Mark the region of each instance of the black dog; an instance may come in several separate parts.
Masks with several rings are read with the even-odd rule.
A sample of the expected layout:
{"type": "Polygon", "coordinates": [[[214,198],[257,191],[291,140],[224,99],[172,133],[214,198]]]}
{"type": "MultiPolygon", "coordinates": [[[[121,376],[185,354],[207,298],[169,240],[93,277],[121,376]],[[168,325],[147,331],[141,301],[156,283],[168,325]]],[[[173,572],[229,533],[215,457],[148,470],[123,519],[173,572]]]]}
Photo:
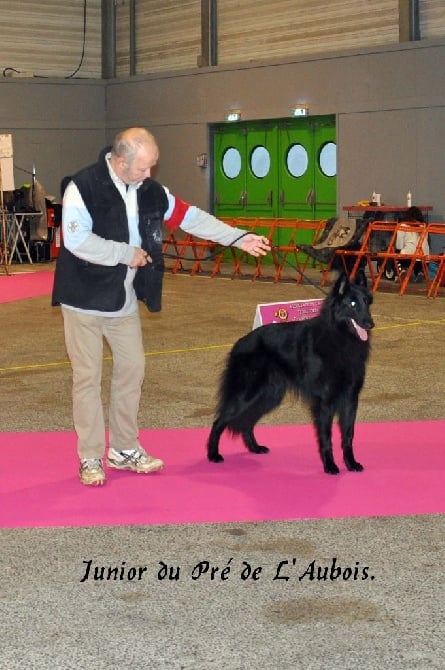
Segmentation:
{"type": "Polygon", "coordinates": [[[241,434],[248,451],[259,454],[267,453],[270,449],[257,443],[253,430],[258,420],[281,403],[287,391],[291,391],[309,404],[317,436],[320,456],[326,473],[337,474],[339,470],[333,458],[332,445],[332,427],[334,416],[338,415],[344,461],[348,470],[361,471],[363,467],[354,457],[352,444],[359,394],[363,385],[369,350],[369,331],[374,325],[369,309],[372,302],[372,293],[368,290],[365,274],[360,270],[354,282],[350,282],[346,275],[340,275],[331,292],[324,301],[319,316],[304,321],[270,324],[259,327],[237,341],[230,353],[221,381],[218,409],[207,444],[208,460],[219,463],[224,460],[219,451],[219,440],[225,428],[233,434],[241,434]]]}

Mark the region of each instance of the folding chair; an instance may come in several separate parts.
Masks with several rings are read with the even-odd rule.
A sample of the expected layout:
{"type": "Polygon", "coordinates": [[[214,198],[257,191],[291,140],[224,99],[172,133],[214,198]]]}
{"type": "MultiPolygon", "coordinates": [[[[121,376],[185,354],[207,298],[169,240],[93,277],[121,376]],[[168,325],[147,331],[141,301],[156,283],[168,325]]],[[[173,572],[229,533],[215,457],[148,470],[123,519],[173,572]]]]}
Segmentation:
{"type": "Polygon", "coordinates": [[[341,247],[336,248],[332,257],[323,271],[323,285],[329,274],[339,261],[344,271],[350,279],[354,279],[358,270],[365,262],[372,280],[374,282],[374,271],[372,263],[372,257],[370,243],[373,230],[371,222],[369,222],[366,227],[359,243],[359,246],[355,248],[341,247]]]}
{"type": "MultiPolygon", "coordinates": [[[[271,274],[265,271],[265,268],[269,266],[267,257],[260,256],[254,259],[256,267],[253,273],[252,280],[253,282],[257,279],[275,279],[276,269],[276,264],[273,252],[271,254],[273,269],[271,274]]],[[[254,232],[267,238],[272,250],[273,248],[275,232],[278,224],[278,219],[257,219],[257,226],[253,232],[254,232]]]]}
{"type": "Polygon", "coordinates": [[[314,245],[323,233],[327,219],[317,220],[294,219],[296,220],[278,220],[276,230],[279,234],[283,231],[290,231],[289,238],[285,244],[278,242],[272,249],[272,255],[276,269],[275,273],[274,282],[280,281],[286,264],[290,264],[288,260],[289,255],[293,256],[292,265],[297,272],[296,283],[301,284],[304,279],[304,274],[310,262],[315,263],[314,259],[303,249],[299,247],[302,243],[306,244],[314,245]]]}
{"type": "Polygon", "coordinates": [[[427,285],[427,297],[437,297],[440,287],[445,285],[445,223],[430,223],[428,226],[428,235],[430,252],[421,259],[423,271],[427,285]],[[435,276],[431,278],[431,268],[432,264],[437,264],[435,276]]]}
{"type": "MultiPolygon", "coordinates": [[[[234,266],[232,274],[232,279],[238,276],[246,276],[244,271],[245,266],[251,264],[253,260],[255,266],[252,275],[257,277],[258,269],[258,265],[262,260],[250,256],[240,248],[232,246],[229,249],[234,266]]],[[[257,233],[259,226],[259,219],[249,218],[240,218],[233,221],[235,225],[238,228],[244,229],[246,233],[257,233]]]]}
{"type": "Polygon", "coordinates": [[[355,220],[338,218],[335,222],[325,240],[317,245],[317,249],[323,246],[323,251],[328,253],[330,256],[326,262],[322,272],[322,285],[326,284],[330,273],[340,265],[344,271],[350,278],[354,278],[359,268],[365,259],[367,263],[372,277],[373,277],[373,270],[369,258],[370,249],[369,245],[370,235],[369,222],[363,219],[355,220]]]}
{"type": "MultiPolygon", "coordinates": [[[[227,248],[221,248],[221,251],[215,256],[213,266],[210,275],[212,278],[216,276],[221,273],[221,266],[226,257],[227,253],[227,248]]],[[[219,217],[219,219],[232,227],[236,227],[238,219],[231,217],[219,217]]]]}
{"type": "Polygon", "coordinates": [[[193,276],[200,272],[204,272],[206,271],[202,264],[204,261],[213,260],[213,255],[218,245],[214,242],[208,240],[196,239],[191,240],[191,249],[195,261],[192,266],[190,271],[190,275],[193,276]]]}
{"type": "Polygon", "coordinates": [[[438,259],[438,266],[437,271],[435,276],[431,282],[428,292],[428,297],[437,297],[440,287],[445,287],[445,255],[442,254],[440,257],[434,257],[438,259]]]}
{"type": "Polygon", "coordinates": [[[184,238],[179,239],[176,237],[174,232],[170,232],[166,239],[163,242],[162,252],[167,258],[169,255],[173,256],[175,261],[170,271],[174,274],[184,269],[182,262],[185,256],[187,250],[191,245],[193,238],[193,236],[189,234],[185,235],[184,238]],[[172,253],[168,250],[173,247],[174,253],[172,253]]]}
{"type": "MultiPolygon", "coordinates": [[[[374,257],[381,264],[373,285],[373,291],[377,290],[381,279],[385,271],[386,266],[389,261],[393,262],[397,277],[400,283],[399,295],[404,295],[411,278],[416,262],[422,262],[425,256],[423,249],[423,244],[428,232],[427,224],[422,223],[404,222],[398,222],[394,224],[394,231],[388,247],[386,251],[377,252],[374,257]],[[396,248],[397,233],[400,231],[407,233],[414,233],[418,235],[418,239],[416,247],[412,254],[401,254],[396,248]],[[407,269],[400,269],[398,260],[410,261],[407,269]]],[[[376,224],[381,222],[375,222],[376,224]]]]}

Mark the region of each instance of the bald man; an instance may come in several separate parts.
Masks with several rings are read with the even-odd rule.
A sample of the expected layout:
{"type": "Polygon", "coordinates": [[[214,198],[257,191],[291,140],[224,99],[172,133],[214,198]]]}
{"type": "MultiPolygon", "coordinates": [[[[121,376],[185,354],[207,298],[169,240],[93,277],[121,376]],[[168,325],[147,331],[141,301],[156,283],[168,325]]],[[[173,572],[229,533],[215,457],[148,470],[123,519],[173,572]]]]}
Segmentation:
{"type": "Polygon", "coordinates": [[[105,483],[104,457],[106,448],[106,433],[101,394],[103,343],[104,336],[111,349],[113,360],[109,408],[109,447],[106,463],[107,467],[147,474],[162,470],[164,462],[148,454],[139,442],[138,416],[141,388],[145,372],[145,359],[138,305],[140,299],[152,312],[161,310],[162,282],[164,267],[162,252],[162,224],[172,229],[180,228],[187,233],[227,246],[236,246],[254,256],[266,255],[270,248],[266,238],[228,226],[206,212],[183,201],[150,177],[159,159],[159,148],[153,135],[144,128],[129,128],[116,135],[112,146],[103,150],[95,164],[81,170],[73,176],[64,191],[62,220],[63,240],[56,267],[52,303],[62,308],[66,346],[73,373],[72,397],[74,426],[77,434],[77,450],[80,461],[79,476],[83,485],[101,485],[105,483]]]}

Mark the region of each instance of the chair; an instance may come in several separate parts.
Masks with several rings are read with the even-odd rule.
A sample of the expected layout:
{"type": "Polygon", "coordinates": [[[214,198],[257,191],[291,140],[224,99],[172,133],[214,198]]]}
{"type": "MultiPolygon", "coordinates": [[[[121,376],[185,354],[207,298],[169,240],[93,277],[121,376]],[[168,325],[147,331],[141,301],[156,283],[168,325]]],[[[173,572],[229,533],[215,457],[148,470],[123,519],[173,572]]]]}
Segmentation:
{"type": "Polygon", "coordinates": [[[193,276],[200,272],[204,272],[206,271],[202,264],[204,261],[214,261],[214,253],[218,246],[215,242],[212,241],[199,239],[199,240],[193,238],[190,243],[194,261],[190,271],[190,275],[193,276]]]}
{"type": "Polygon", "coordinates": [[[277,223],[276,232],[279,236],[282,232],[286,233],[290,231],[289,239],[284,243],[275,244],[272,249],[272,255],[276,269],[275,273],[274,282],[280,281],[286,264],[291,265],[287,259],[290,254],[293,258],[292,267],[296,269],[298,274],[296,278],[296,283],[301,284],[304,278],[306,270],[310,262],[315,263],[314,259],[309,255],[301,245],[307,246],[308,240],[312,246],[317,243],[323,233],[326,223],[326,219],[318,220],[303,219],[287,220],[280,219],[277,223]]]}
{"type": "Polygon", "coordinates": [[[323,271],[323,275],[322,286],[326,283],[328,275],[337,264],[340,263],[344,272],[348,275],[350,279],[354,279],[359,268],[366,264],[373,282],[374,280],[374,271],[372,263],[372,255],[371,242],[374,231],[372,227],[372,222],[361,221],[358,228],[357,233],[358,242],[354,245],[350,247],[337,247],[323,271]]]}
{"type": "Polygon", "coordinates": [[[190,245],[192,235],[185,235],[184,238],[178,239],[173,231],[168,234],[167,238],[163,242],[162,251],[165,257],[170,257],[174,259],[174,264],[170,271],[174,274],[183,269],[182,260],[186,252],[187,247],[190,245]],[[173,247],[173,253],[169,250],[173,247]]]}
{"type": "MultiPolygon", "coordinates": [[[[373,283],[373,291],[377,291],[381,279],[384,274],[387,265],[390,260],[393,263],[400,286],[399,295],[404,295],[411,278],[416,262],[424,262],[425,256],[423,249],[423,244],[428,233],[428,229],[427,224],[423,223],[409,222],[398,222],[393,224],[394,230],[387,250],[378,252],[374,254],[374,258],[379,264],[379,271],[373,283]],[[397,232],[414,233],[418,236],[417,244],[412,254],[400,254],[396,247],[397,232]],[[400,269],[398,261],[402,260],[410,262],[406,269],[400,269]]],[[[376,224],[382,222],[375,222],[376,224]]]]}
{"type": "MultiPolygon", "coordinates": [[[[252,272],[252,282],[264,275],[262,271],[262,265],[263,257],[258,257],[254,258],[238,247],[232,246],[229,249],[234,266],[232,274],[232,279],[238,276],[241,277],[246,276],[245,270],[247,266],[254,264],[252,272]]],[[[267,237],[272,244],[271,235],[273,235],[274,224],[274,220],[258,218],[237,218],[231,220],[229,224],[239,228],[244,229],[246,233],[253,233],[267,237]]],[[[224,252],[213,269],[212,276],[219,270],[221,264],[224,259],[224,252]]]]}
{"type": "Polygon", "coordinates": [[[422,264],[422,268],[427,284],[427,297],[437,297],[440,287],[445,285],[445,223],[432,223],[428,225],[428,235],[430,251],[429,254],[423,256],[421,260],[422,264]],[[436,274],[431,279],[431,272],[430,268],[432,263],[437,264],[436,274]]]}
{"type": "MultiPolygon", "coordinates": [[[[252,232],[254,232],[267,238],[272,250],[273,248],[275,232],[278,224],[278,219],[257,219],[257,228],[252,232]]],[[[271,253],[273,267],[272,276],[264,270],[271,265],[267,263],[266,257],[261,256],[254,259],[256,267],[255,268],[252,279],[254,281],[257,279],[273,279],[275,282],[276,268],[276,262],[273,253],[271,253]]]]}

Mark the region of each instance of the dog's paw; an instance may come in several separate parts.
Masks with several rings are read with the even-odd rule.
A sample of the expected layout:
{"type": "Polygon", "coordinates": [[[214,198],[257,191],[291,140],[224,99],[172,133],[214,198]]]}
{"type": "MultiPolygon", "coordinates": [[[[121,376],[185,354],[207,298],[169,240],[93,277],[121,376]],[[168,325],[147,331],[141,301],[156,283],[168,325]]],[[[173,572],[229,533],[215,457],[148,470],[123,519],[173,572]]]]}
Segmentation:
{"type": "Polygon", "coordinates": [[[252,448],[250,448],[250,451],[253,453],[260,454],[264,454],[269,453],[270,449],[266,446],[258,445],[256,447],[252,448]]]}
{"type": "Polygon", "coordinates": [[[347,463],[346,464],[347,469],[350,471],[360,472],[364,470],[364,467],[358,462],[354,460],[347,463]]]}
{"type": "Polygon", "coordinates": [[[210,462],[219,463],[220,463],[224,461],[224,457],[220,454],[219,453],[212,455],[208,455],[208,459],[210,462]]]}
{"type": "Polygon", "coordinates": [[[324,471],[325,473],[334,475],[339,474],[340,471],[338,467],[335,463],[336,462],[332,462],[324,465],[324,471]]]}

